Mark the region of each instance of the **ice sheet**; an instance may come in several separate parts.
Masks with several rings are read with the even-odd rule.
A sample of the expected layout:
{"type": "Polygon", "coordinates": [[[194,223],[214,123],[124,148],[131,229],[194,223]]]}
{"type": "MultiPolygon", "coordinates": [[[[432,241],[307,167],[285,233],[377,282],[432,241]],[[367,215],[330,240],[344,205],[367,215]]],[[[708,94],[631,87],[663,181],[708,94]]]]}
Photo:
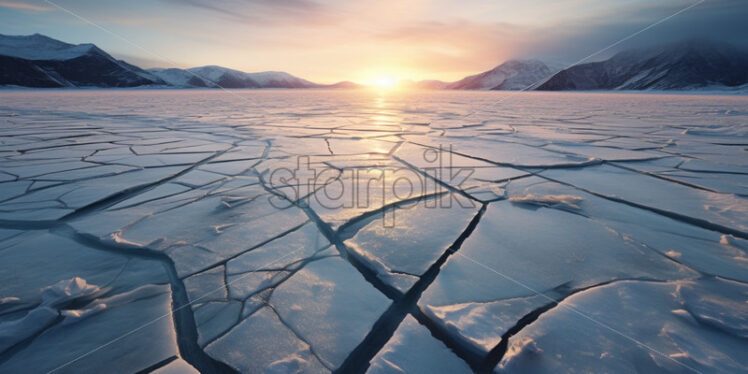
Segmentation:
{"type": "Polygon", "coordinates": [[[58,372],[118,371],[189,372],[450,372],[689,371],[682,364],[702,371],[745,372],[746,298],[748,236],[746,96],[514,93],[497,104],[497,93],[452,92],[286,91],[89,91],[0,91],[0,372],[26,371],[33,361],[43,373],[90,352],[58,372]],[[631,339],[578,315],[565,306],[573,306],[631,339]],[[643,342],[668,357],[655,354],[634,341],[643,342]]]}

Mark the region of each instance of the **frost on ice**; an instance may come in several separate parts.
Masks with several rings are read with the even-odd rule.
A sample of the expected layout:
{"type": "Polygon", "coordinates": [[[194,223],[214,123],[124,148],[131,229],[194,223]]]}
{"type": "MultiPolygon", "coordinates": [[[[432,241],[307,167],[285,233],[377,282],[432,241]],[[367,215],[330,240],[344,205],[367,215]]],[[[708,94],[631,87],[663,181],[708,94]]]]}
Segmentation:
{"type": "Polygon", "coordinates": [[[599,95],[519,94],[500,106],[482,105],[491,97],[470,93],[400,97],[373,93],[253,92],[250,100],[209,91],[97,92],[0,92],[0,372],[41,372],[70,373],[107,371],[169,373],[381,373],[746,372],[748,345],[748,169],[745,97],[599,95]]]}

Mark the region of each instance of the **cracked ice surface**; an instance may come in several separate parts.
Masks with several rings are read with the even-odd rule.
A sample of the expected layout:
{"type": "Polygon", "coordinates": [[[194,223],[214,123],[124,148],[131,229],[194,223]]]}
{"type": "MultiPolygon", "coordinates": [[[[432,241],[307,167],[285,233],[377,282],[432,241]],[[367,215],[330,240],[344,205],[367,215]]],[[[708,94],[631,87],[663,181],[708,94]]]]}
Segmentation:
{"type": "Polygon", "coordinates": [[[745,372],[748,317],[748,129],[745,97],[585,94],[513,93],[499,106],[493,93],[286,91],[236,91],[236,95],[197,90],[159,91],[1,92],[0,110],[0,372],[49,372],[100,372],[116,367],[122,372],[290,373],[589,372],[745,372]]]}

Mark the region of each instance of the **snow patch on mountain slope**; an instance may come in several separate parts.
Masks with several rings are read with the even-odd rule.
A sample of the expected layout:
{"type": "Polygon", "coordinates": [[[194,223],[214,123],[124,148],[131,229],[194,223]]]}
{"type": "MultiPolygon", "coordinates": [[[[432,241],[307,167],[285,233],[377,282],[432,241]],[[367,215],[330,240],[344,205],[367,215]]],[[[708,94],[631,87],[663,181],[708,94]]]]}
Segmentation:
{"type": "Polygon", "coordinates": [[[290,74],[285,72],[273,71],[267,71],[263,72],[251,73],[246,74],[256,82],[263,86],[277,82],[282,83],[294,84],[303,83],[311,85],[314,85],[314,83],[298,78],[290,74]]]}
{"type": "Polygon", "coordinates": [[[623,51],[604,61],[581,64],[563,70],[541,85],[539,90],[688,90],[720,87],[724,88],[731,87],[737,88],[748,84],[748,70],[744,69],[748,61],[748,52],[743,49],[721,42],[698,40],[687,40],[679,42],[655,47],[634,49],[623,51]]]}
{"type": "Polygon", "coordinates": [[[475,75],[467,77],[447,85],[447,89],[465,89],[488,90],[520,90],[528,88],[552,74],[552,71],[543,62],[536,60],[509,60],[491,70],[475,75]]]}
{"type": "Polygon", "coordinates": [[[187,70],[175,68],[154,68],[146,70],[150,73],[159,78],[168,84],[173,86],[180,87],[205,86],[210,85],[195,74],[192,73],[187,70]]]}
{"type": "Polygon", "coordinates": [[[69,60],[86,54],[98,48],[95,45],[88,43],[76,45],[66,43],[38,34],[19,36],[4,35],[0,34],[0,55],[10,56],[15,57],[32,60],[69,60]]]}

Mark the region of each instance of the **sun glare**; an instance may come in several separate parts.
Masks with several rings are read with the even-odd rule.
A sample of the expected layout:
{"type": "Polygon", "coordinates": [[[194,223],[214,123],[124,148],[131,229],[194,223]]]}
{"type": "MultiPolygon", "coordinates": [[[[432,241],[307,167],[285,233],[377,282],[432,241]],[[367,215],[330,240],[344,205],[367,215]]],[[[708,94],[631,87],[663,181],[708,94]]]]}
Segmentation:
{"type": "Polygon", "coordinates": [[[386,76],[379,76],[381,77],[377,77],[372,80],[371,85],[372,85],[379,88],[391,88],[398,84],[398,80],[392,77],[386,76]]]}

